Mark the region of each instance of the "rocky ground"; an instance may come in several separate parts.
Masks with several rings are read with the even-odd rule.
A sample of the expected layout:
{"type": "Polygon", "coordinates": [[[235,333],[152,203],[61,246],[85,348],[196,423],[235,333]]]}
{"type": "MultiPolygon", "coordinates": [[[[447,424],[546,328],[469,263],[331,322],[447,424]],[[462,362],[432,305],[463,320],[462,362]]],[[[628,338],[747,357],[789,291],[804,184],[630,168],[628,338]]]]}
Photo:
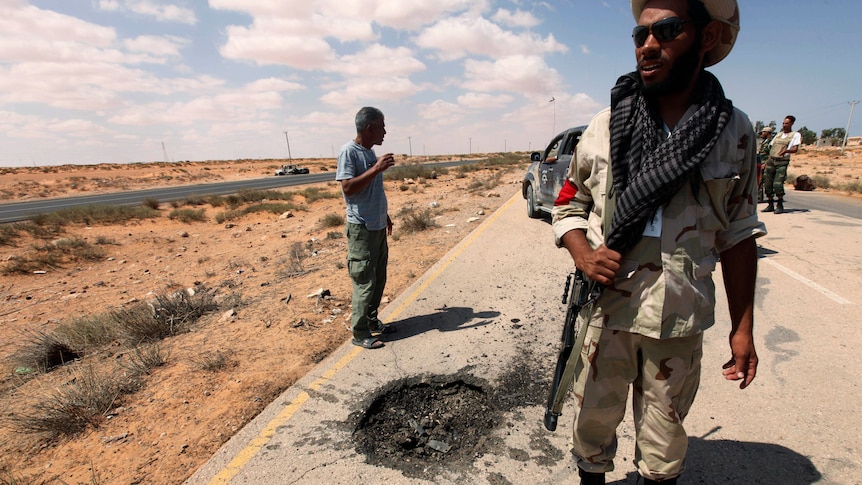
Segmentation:
{"type": "MultiPolygon", "coordinates": [[[[0,484],[8,476],[24,483],[178,483],[195,471],[215,450],[293,382],[349,338],[350,284],[343,261],[347,250],[342,227],[327,227],[326,216],[344,214],[339,188],[335,183],[317,184],[335,196],[310,202],[297,195],[291,201],[303,208],[286,217],[273,214],[251,214],[229,223],[215,223],[216,216],[227,209],[205,206],[205,222],[182,223],[166,216],[173,208],[163,203],[162,216],[116,226],[68,225],[61,237],[103,242],[108,255],[98,261],[46,268],[31,274],[0,275],[0,352],[4,372],[0,385],[0,408],[4,409],[0,429],[0,484]],[[33,340],[33,331],[47,333],[74,319],[125,308],[158,295],[187,288],[207,289],[232,305],[204,317],[190,332],[160,342],[167,364],[153,370],[137,393],[120,396],[102,420],[76,436],[49,441],[38,435],[22,434],[14,425],[14,417],[32,412],[42,402],[74,383],[89,366],[120,368],[134,353],[118,343],[44,375],[19,374],[14,355],[33,340]],[[202,370],[202,363],[217,358],[225,360],[217,371],[202,370]],[[331,297],[319,298],[320,290],[327,290],[331,297]],[[300,247],[300,262],[293,252],[300,247]]],[[[433,180],[385,182],[395,227],[390,243],[390,271],[384,302],[391,300],[518,190],[526,165],[526,154],[522,165],[467,173],[453,169],[433,180]],[[407,232],[403,222],[409,215],[429,209],[436,225],[424,231],[407,232]]],[[[138,165],[4,169],[0,192],[8,201],[270,176],[282,160],[138,165]]],[[[0,248],[0,266],[32,250],[36,240],[21,239],[0,248]]],[[[299,161],[314,172],[334,171],[335,161],[299,161]]]]}
{"type": "MultiPolygon", "coordinates": [[[[349,338],[350,284],[343,262],[346,249],[341,227],[329,227],[327,216],[344,212],[335,182],[319,185],[336,196],[311,202],[298,195],[292,200],[303,208],[286,217],[258,212],[226,224],[215,221],[224,208],[205,207],[205,221],[185,223],[166,217],[172,207],[159,207],[164,216],[112,226],[69,225],[60,237],[105,242],[106,256],[96,261],[45,268],[31,274],[0,275],[0,409],[0,483],[180,483],[212,455],[215,450],[292,383],[349,338]],[[15,416],[35,410],[40,403],[77,382],[86,368],[123,368],[134,353],[119,342],[46,374],[20,374],[14,357],[36,332],[48,333],[74,319],[125,308],[158,295],[188,288],[212,290],[223,304],[220,310],[204,317],[188,332],[160,342],[166,364],[153,370],[137,392],[119,396],[108,412],[81,434],[49,441],[38,435],[22,433],[14,426],[15,416]],[[208,371],[201,364],[219,358],[223,365],[208,371]],[[319,298],[320,290],[327,290],[331,297],[319,298]]],[[[396,232],[390,241],[390,269],[385,301],[391,300],[470,232],[483,219],[519,190],[526,162],[518,166],[462,173],[454,169],[434,180],[386,182],[396,232]],[[407,216],[430,208],[436,225],[422,232],[404,231],[407,216]]],[[[269,176],[284,160],[163,163],[159,164],[41,167],[0,169],[0,200],[6,201],[252,178],[269,176]]],[[[793,160],[792,174],[827,177],[834,183],[858,183],[862,177],[862,158],[857,150],[844,153],[834,150],[806,150],[793,160]]],[[[439,421],[421,416],[416,423],[428,432],[427,440],[392,449],[376,449],[373,438],[367,444],[371,453],[392,460],[406,453],[420,456],[429,446],[454,445],[434,433],[439,421]]],[[[0,266],[29,251],[41,242],[24,238],[0,247],[0,266]]],[[[334,160],[298,161],[315,172],[334,171],[334,160]]],[[[496,407],[493,395],[488,400],[464,401],[474,411],[496,407]]],[[[385,419],[375,420],[383,429],[358,423],[373,436],[387,431],[385,419]]],[[[462,448],[466,454],[476,453],[473,443],[462,448]]]]}

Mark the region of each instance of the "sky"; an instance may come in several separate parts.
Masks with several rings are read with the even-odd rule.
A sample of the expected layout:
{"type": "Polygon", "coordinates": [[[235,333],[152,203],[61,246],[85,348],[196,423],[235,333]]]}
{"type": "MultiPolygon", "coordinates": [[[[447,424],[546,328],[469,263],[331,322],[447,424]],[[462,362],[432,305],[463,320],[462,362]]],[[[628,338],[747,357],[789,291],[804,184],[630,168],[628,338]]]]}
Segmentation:
{"type": "MultiPolygon", "coordinates": [[[[557,132],[586,122],[609,103],[609,90],[619,75],[634,70],[633,19],[628,0],[499,1],[483,0],[0,0],[0,167],[75,164],[335,157],[343,144],[355,137],[354,116],[361,106],[376,106],[384,112],[388,134],[376,152],[424,156],[541,150],[557,132]]],[[[796,115],[796,129],[847,128],[853,101],[862,101],[862,3],[858,0],[740,0],[741,31],[731,55],[709,70],[718,76],[728,97],[754,121],[780,123],[786,114],[796,115]]],[[[848,134],[862,136],[862,107],[857,106],[848,134]]]]}

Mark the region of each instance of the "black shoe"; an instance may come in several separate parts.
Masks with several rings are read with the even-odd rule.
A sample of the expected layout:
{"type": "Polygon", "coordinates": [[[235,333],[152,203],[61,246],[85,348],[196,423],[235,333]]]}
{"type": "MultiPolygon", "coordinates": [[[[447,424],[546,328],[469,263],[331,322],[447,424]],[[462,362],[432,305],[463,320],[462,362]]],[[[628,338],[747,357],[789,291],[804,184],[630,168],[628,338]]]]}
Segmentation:
{"type": "Polygon", "coordinates": [[[783,200],[779,199],[777,202],[777,205],[775,211],[776,214],[780,214],[785,212],[784,206],[783,204],[783,200]]]}
{"type": "Polygon", "coordinates": [[[764,210],[763,208],[762,212],[774,212],[775,209],[773,201],[769,200],[771,201],[768,201],[768,205],[764,210]]]}
{"type": "Polygon", "coordinates": [[[583,485],[605,485],[605,473],[598,473],[588,472],[584,470],[579,468],[580,484],[583,485]]]}
{"type": "Polygon", "coordinates": [[[649,479],[648,479],[644,477],[644,485],[676,485],[677,483],[677,477],[662,481],[657,481],[649,479]]]}

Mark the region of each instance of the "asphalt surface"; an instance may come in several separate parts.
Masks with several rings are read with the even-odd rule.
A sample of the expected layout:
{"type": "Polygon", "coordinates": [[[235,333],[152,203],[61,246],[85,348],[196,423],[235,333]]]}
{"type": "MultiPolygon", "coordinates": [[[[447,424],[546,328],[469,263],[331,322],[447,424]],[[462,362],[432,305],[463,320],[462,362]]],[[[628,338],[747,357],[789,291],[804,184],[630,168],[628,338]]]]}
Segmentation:
{"type": "MultiPolygon", "coordinates": [[[[57,211],[87,205],[142,205],[148,200],[156,200],[162,203],[186,199],[192,196],[199,197],[233,194],[246,190],[264,190],[334,181],[335,172],[320,172],[322,173],[275,176],[244,180],[175,186],[80,196],[52,198],[4,203],[0,203],[0,223],[22,221],[38,214],[57,211]]],[[[477,158],[443,162],[433,162],[422,165],[427,168],[441,167],[446,168],[475,163],[481,160],[477,158]]]]}
{"type": "MultiPolygon", "coordinates": [[[[493,431],[496,444],[480,454],[469,469],[445,470],[428,481],[407,477],[397,469],[367,464],[365,456],[357,452],[352,439],[351,413],[358,411],[389,382],[411,376],[469,374],[494,385],[513,360],[525,354],[535,356],[535,366],[550,375],[555,361],[564,309],[560,301],[564,279],[573,266],[565,251],[554,247],[549,222],[526,218],[525,202],[517,194],[381,312],[383,320],[398,326],[398,333],[380,350],[364,350],[346,343],[282,395],[234,437],[186,482],[190,485],[204,484],[379,483],[579,483],[568,449],[573,403],[570,398],[554,434],[542,427],[543,406],[515,407],[505,415],[505,423],[493,431]]],[[[720,271],[715,274],[717,292],[716,325],[705,334],[702,384],[685,426],[690,437],[687,467],[679,483],[738,484],[862,484],[860,381],[862,334],[858,313],[862,295],[862,219],[816,210],[795,210],[785,214],[761,214],[770,234],[759,240],[760,253],[756,313],[756,341],[761,364],[756,381],[745,391],[721,377],[721,366],[730,356],[727,344],[728,315],[720,271]]],[[[637,480],[633,465],[634,435],[630,412],[620,427],[616,469],[608,475],[608,484],[634,484],[637,480]]]]}

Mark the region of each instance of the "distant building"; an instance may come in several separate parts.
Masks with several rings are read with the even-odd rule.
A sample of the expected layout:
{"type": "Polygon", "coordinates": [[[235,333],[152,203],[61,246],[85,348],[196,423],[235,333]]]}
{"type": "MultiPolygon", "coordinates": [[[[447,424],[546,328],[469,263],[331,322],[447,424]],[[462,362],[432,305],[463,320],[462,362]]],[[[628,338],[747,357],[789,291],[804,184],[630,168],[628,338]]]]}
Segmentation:
{"type": "MultiPolygon", "coordinates": [[[[839,147],[843,145],[844,140],[840,138],[818,138],[815,143],[815,147],[824,147],[835,146],[839,147]]],[[[862,136],[855,136],[853,137],[848,137],[846,146],[862,146],[862,136]]]]}

